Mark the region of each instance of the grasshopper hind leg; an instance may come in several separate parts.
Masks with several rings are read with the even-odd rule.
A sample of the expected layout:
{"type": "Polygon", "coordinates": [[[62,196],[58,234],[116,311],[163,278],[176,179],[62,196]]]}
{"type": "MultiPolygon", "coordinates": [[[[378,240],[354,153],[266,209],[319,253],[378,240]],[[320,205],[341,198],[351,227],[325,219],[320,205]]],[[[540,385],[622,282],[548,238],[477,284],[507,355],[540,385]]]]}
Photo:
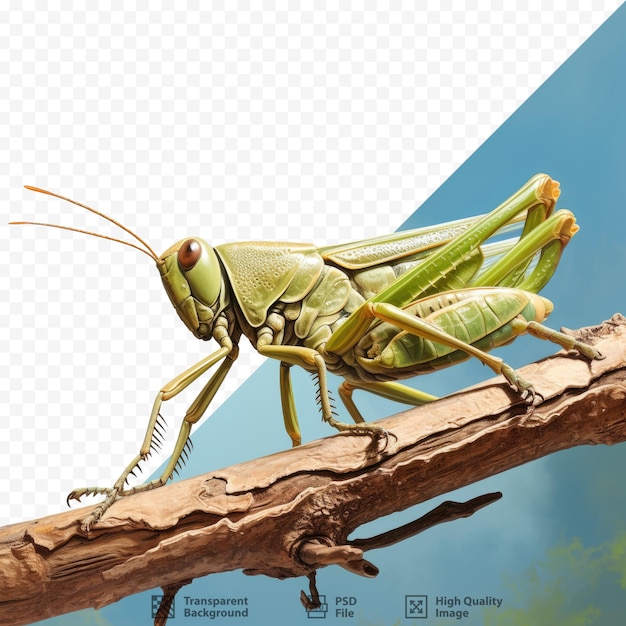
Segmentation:
{"type": "Polygon", "coordinates": [[[602,354],[592,346],[576,339],[573,337],[562,332],[557,331],[534,321],[526,322],[526,332],[535,337],[549,341],[558,345],[567,350],[575,350],[580,354],[590,360],[600,360],[604,358],[602,354]]]}
{"type": "MultiPolygon", "coordinates": [[[[534,320],[527,321],[520,317],[511,321],[511,325],[518,334],[526,333],[537,338],[549,341],[567,350],[574,350],[589,360],[601,360],[605,357],[592,346],[576,339],[562,332],[557,331],[534,320]]],[[[517,387],[524,397],[528,396],[530,401],[533,402],[535,397],[535,392],[531,383],[524,380],[518,375],[516,371],[505,363],[502,363],[502,373],[513,386],[517,387]]]]}
{"type": "MultiPolygon", "coordinates": [[[[439,398],[393,381],[385,382],[360,382],[343,380],[339,388],[339,395],[355,423],[361,423],[365,421],[355,403],[352,397],[354,390],[360,389],[397,402],[414,406],[422,406],[439,398]]],[[[527,333],[537,338],[549,341],[558,345],[567,350],[574,350],[589,360],[599,360],[604,358],[597,350],[590,345],[578,340],[571,336],[553,329],[535,321],[528,321],[519,317],[511,321],[512,326],[517,334],[527,333]]],[[[502,373],[512,385],[518,389],[524,396],[528,395],[532,401],[534,394],[532,384],[521,378],[514,369],[505,363],[501,363],[502,373]]]]}

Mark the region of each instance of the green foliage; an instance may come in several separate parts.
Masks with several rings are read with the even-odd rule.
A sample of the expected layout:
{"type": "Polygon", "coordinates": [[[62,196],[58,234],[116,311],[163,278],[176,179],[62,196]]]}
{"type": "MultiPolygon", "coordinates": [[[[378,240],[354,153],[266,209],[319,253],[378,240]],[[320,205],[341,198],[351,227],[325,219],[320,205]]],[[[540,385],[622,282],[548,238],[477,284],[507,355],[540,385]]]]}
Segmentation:
{"type": "Polygon", "coordinates": [[[570,626],[613,625],[617,626],[623,623],[622,609],[614,603],[621,594],[620,589],[626,589],[626,532],[622,532],[611,541],[595,547],[585,547],[581,539],[575,538],[568,543],[562,543],[548,550],[545,560],[533,563],[523,575],[516,579],[509,577],[505,582],[511,593],[512,599],[505,609],[485,609],[484,620],[485,626],[552,626],[556,624],[566,624],[570,626]]]}

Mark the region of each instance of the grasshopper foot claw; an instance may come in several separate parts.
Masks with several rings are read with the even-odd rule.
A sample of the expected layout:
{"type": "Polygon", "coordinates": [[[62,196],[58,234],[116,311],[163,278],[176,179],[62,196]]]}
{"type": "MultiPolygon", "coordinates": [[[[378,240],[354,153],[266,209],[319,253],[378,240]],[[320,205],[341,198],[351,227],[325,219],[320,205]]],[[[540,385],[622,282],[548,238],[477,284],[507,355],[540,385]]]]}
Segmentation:
{"type": "Polygon", "coordinates": [[[506,364],[502,364],[502,373],[511,386],[519,393],[521,398],[531,404],[535,404],[536,397],[538,396],[543,399],[541,395],[536,391],[532,383],[521,378],[515,371],[515,370],[506,364]]]}
{"type": "Polygon", "coordinates": [[[107,494],[112,490],[105,488],[89,487],[72,490],[68,495],[66,499],[67,505],[71,507],[71,500],[76,500],[74,501],[81,502],[82,497],[103,494],[107,494]]]}
{"type": "Polygon", "coordinates": [[[383,452],[389,446],[389,432],[385,429],[378,426],[370,425],[372,426],[354,425],[350,424],[350,432],[359,435],[363,435],[371,437],[372,441],[372,446],[375,446],[377,453],[383,452]]]}
{"type": "Polygon", "coordinates": [[[533,385],[522,380],[515,386],[517,390],[520,394],[521,398],[530,404],[533,404],[537,395],[538,395],[533,385]]]}
{"type": "Polygon", "coordinates": [[[600,352],[590,345],[579,341],[576,341],[573,347],[580,354],[585,357],[589,360],[602,360],[606,357],[600,353],[600,352]]]}
{"type": "Polygon", "coordinates": [[[522,399],[526,401],[528,405],[532,406],[536,406],[542,403],[545,399],[543,395],[535,390],[531,385],[530,388],[526,388],[521,394],[522,399]]]}
{"type": "Polygon", "coordinates": [[[86,496],[101,495],[105,495],[105,500],[96,506],[93,510],[81,523],[81,527],[84,532],[88,533],[91,527],[99,521],[111,505],[118,497],[118,489],[112,488],[90,487],[76,489],[69,493],[66,500],[69,507],[72,499],[81,502],[81,498],[86,496]]]}
{"type": "Polygon", "coordinates": [[[362,435],[371,437],[372,441],[376,443],[381,452],[387,448],[389,441],[389,433],[382,427],[372,424],[350,424],[331,419],[333,420],[329,420],[330,425],[342,432],[358,435],[362,435]],[[379,442],[384,441],[382,448],[380,447],[379,442]]]}
{"type": "Polygon", "coordinates": [[[103,505],[98,505],[81,523],[81,528],[84,532],[89,533],[93,525],[97,524],[108,507],[104,507],[103,505]]]}
{"type": "Polygon", "coordinates": [[[590,347],[590,351],[592,355],[589,359],[597,360],[601,360],[605,359],[605,355],[604,355],[600,352],[594,348],[590,347]]]}

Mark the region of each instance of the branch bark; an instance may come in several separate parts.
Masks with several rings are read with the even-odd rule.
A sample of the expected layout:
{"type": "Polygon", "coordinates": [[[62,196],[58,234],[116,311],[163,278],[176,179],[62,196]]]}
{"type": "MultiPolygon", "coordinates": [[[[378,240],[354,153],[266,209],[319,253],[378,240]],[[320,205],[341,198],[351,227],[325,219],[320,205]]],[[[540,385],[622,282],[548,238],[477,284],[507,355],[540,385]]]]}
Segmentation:
{"type": "MultiPolygon", "coordinates": [[[[213,573],[241,569],[247,574],[263,574],[278,578],[306,576],[313,580],[316,569],[335,562],[361,575],[375,575],[376,568],[363,559],[363,551],[375,546],[376,539],[348,541],[348,536],[360,525],[560,450],[583,444],[614,444],[626,440],[626,319],[619,314],[600,326],[569,332],[594,345],[606,358],[591,362],[564,351],[518,370],[544,399],[534,407],[520,400],[499,377],[427,405],[379,421],[389,433],[388,447],[380,451],[369,437],[339,434],[267,457],[234,466],[119,500],[87,536],[79,525],[90,508],[83,508],[31,521],[0,528],[0,623],[24,624],[88,607],[98,608],[132,594],[159,586],[175,590],[182,582],[213,573]]],[[[381,538],[386,545],[443,520],[439,510],[432,520],[381,538]]],[[[472,510],[453,504],[449,517],[471,514],[472,510]]]]}

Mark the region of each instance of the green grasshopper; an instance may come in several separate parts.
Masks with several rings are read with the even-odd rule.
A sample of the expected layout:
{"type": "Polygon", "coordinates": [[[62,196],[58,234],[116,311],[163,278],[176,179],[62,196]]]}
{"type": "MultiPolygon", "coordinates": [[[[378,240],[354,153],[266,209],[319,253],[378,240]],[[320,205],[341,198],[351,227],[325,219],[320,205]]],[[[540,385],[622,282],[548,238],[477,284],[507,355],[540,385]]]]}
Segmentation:
{"type": "MultiPolygon", "coordinates": [[[[403,404],[420,405],[437,399],[397,381],[446,367],[473,356],[505,379],[523,398],[534,399],[533,386],[499,358],[489,354],[490,349],[507,344],[524,332],[574,350],[591,359],[601,357],[593,348],[540,324],[554,308],[551,302],[537,294],[553,276],[563,250],[578,229],[573,214],[566,210],[552,212],[560,192],[558,183],[545,174],[538,174],[490,214],[352,243],[323,247],[300,243],[262,242],[230,243],[213,248],[200,238],[183,239],[158,256],[140,237],[111,218],[85,205],[37,188],[30,189],[58,197],[100,215],[131,234],[140,245],[84,231],[77,231],[125,243],[145,253],[155,261],[165,289],[181,320],[198,339],[217,341],[218,349],[162,387],[156,396],[141,449],[111,488],[89,487],[72,490],[67,501],[101,493],[105,498],[82,524],[85,530],[98,521],[117,498],[165,485],[189,451],[191,427],[202,417],[237,357],[239,340],[243,334],[260,354],[278,360],[282,409],[286,428],[294,446],[301,440],[289,369],[297,365],[316,375],[322,419],[340,431],[386,437],[379,425],[366,424],[352,397],[354,389],[365,390],[403,404]],[[126,485],[129,475],[158,447],[162,431],[161,404],[180,393],[214,366],[218,366],[186,412],[170,459],[160,478],[133,488],[126,485]],[[327,371],[344,377],[338,392],[355,424],[337,421],[328,389],[327,371]],[[502,240],[496,238],[523,223],[521,236],[502,240]]],[[[71,230],[79,230],[51,224],[38,224],[71,230]]]]}

